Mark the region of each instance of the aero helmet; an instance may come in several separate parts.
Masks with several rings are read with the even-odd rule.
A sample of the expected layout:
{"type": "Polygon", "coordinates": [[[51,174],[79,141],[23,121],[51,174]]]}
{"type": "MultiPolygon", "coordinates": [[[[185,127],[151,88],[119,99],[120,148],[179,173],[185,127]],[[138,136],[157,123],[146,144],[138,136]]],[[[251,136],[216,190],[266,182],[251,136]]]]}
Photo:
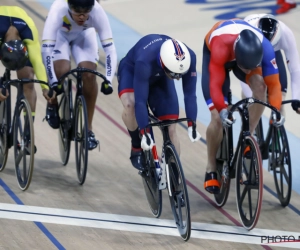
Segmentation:
{"type": "Polygon", "coordinates": [[[279,23],[275,17],[273,15],[267,14],[259,19],[258,23],[258,27],[262,32],[265,37],[270,41],[273,46],[277,44],[281,37],[281,28],[279,23]]]}
{"type": "Polygon", "coordinates": [[[258,67],[262,60],[263,54],[263,50],[261,41],[259,39],[255,33],[250,30],[246,29],[242,31],[241,32],[235,41],[234,48],[235,55],[237,64],[243,68],[246,69],[253,69],[257,67],[258,67]]]}
{"type": "Polygon", "coordinates": [[[95,2],[95,0],[68,0],[68,3],[69,9],[76,11],[74,12],[83,13],[90,12],[94,6],[95,2]]]}
{"type": "Polygon", "coordinates": [[[173,39],[169,39],[162,44],[160,50],[160,60],[162,64],[163,69],[170,75],[174,78],[179,78],[189,70],[191,62],[191,57],[188,48],[181,42],[177,40],[173,39]]]}
{"type": "Polygon", "coordinates": [[[26,64],[29,58],[27,49],[24,43],[20,40],[12,40],[7,42],[3,42],[0,49],[0,58],[2,63],[7,69],[12,70],[18,70],[24,67],[26,64]]]}

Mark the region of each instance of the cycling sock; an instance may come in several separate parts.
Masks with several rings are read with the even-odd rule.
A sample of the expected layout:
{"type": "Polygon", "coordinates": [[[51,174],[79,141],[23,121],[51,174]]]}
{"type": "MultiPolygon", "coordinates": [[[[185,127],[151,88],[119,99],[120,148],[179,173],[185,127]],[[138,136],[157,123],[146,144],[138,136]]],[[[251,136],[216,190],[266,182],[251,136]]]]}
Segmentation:
{"type": "Polygon", "coordinates": [[[130,134],[131,138],[132,147],[137,148],[141,148],[141,142],[140,135],[138,127],[136,130],[132,131],[128,130],[129,134],[130,134]]]}

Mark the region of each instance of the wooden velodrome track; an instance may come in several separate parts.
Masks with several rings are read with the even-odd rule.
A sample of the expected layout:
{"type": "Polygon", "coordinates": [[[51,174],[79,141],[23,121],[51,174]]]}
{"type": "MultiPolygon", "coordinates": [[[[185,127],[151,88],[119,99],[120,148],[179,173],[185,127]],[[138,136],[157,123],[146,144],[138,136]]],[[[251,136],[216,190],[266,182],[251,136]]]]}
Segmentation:
{"type": "MultiPolygon", "coordinates": [[[[45,112],[46,104],[38,85],[36,88],[38,97],[35,124],[35,143],[38,150],[35,156],[35,168],[32,182],[28,190],[23,193],[18,187],[14,171],[14,165],[11,148],[7,166],[0,176],[0,249],[184,249],[265,249],[300,248],[299,242],[261,245],[262,237],[276,237],[293,236],[298,240],[300,233],[300,197],[299,190],[292,193],[291,206],[284,208],[280,207],[278,199],[274,195],[275,188],[272,175],[264,170],[264,192],[262,209],[260,219],[255,229],[249,232],[241,227],[237,211],[233,184],[227,204],[221,210],[215,207],[213,197],[203,190],[203,184],[206,162],[205,125],[198,121],[198,128],[204,139],[193,144],[189,141],[186,129],[179,125],[177,130],[181,145],[181,158],[187,181],[191,208],[192,226],[192,237],[186,244],[180,239],[174,224],[166,191],[163,192],[163,211],[160,219],[154,219],[149,210],[142,186],[141,178],[129,162],[130,140],[121,118],[122,106],[117,94],[117,79],[113,82],[115,92],[111,96],[98,95],[93,125],[94,131],[101,144],[101,152],[95,150],[89,153],[89,162],[87,179],[83,186],[78,185],[74,159],[74,146],[67,166],[61,165],[58,148],[58,131],[50,128],[46,122],[42,122],[45,112]]],[[[150,33],[165,33],[184,41],[197,52],[198,60],[198,72],[201,72],[202,41],[205,34],[215,22],[214,16],[220,12],[201,11],[202,5],[188,5],[180,0],[153,1],[129,0],[110,0],[102,3],[107,12],[130,27],[140,36],[150,33]]],[[[47,8],[34,1],[1,0],[2,5],[17,5],[25,9],[35,22],[41,35],[45,18],[47,14],[47,8]]],[[[299,29],[296,33],[296,23],[288,20],[299,20],[298,9],[281,17],[293,30],[297,38],[300,38],[299,29]]],[[[300,124],[294,119],[300,119],[290,112],[286,127],[299,139],[300,135],[295,126],[300,124]]],[[[128,34],[125,29],[121,35],[113,30],[114,34],[124,38],[115,42],[120,45],[128,43],[128,34]]],[[[237,83],[233,81],[234,93],[238,96],[240,89],[237,83]]],[[[200,114],[208,109],[205,105],[198,108],[200,114]]],[[[99,65],[98,71],[103,72],[103,66],[99,65]]],[[[256,12],[267,11],[257,7],[256,12]]],[[[161,140],[157,134],[158,146],[161,140]]],[[[4,68],[0,65],[1,75],[4,68]]],[[[202,95],[198,95],[198,99],[203,99],[202,95]]]]}

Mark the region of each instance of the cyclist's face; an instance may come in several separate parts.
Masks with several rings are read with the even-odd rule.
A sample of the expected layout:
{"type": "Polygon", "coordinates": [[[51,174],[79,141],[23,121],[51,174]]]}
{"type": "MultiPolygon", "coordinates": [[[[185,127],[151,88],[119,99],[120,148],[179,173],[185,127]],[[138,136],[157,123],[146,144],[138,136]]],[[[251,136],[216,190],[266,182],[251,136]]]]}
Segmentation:
{"type": "Polygon", "coordinates": [[[77,24],[81,26],[83,25],[85,21],[89,18],[90,11],[88,12],[79,13],[71,9],[69,9],[70,14],[73,19],[76,23],[77,24]]]}

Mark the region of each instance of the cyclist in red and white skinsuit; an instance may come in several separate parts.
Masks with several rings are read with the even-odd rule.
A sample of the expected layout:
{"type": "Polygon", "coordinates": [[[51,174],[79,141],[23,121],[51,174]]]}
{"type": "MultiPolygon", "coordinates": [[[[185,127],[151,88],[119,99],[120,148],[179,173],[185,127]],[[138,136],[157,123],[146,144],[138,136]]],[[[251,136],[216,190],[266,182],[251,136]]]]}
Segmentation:
{"type": "MultiPolygon", "coordinates": [[[[59,91],[59,86],[58,79],[65,73],[70,70],[70,51],[77,66],[86,68],[96,70],[98,59],[98,46],[96,32],[97,32],[106,55],[106,77],[109,82],[105,81],[102,85],[101,90],[104,94],[111,94],[113,90],[111,83],[115,73],[117,64],[117,55],[112,36],[111,28],[106,13],[97,1],[93,0],[55,0],[50,9],[45,23],[42,40],[42,56],[47,72],[49,82],[51,87],[59,91]]],[[[83,73],[83,93],[87,105],[89,133],[89,149],[91,150],[97,147],[98,143],[92,131],[92,123],[95,105],[98,92],[98,86],[96,80],[96,76],[90,73],[83,73]]],[[[59,118],[57,110],[57,100],[48,97],[48,93],[44,93],[44,96],[49,99],[50,104],[48,104],[46,117],[50,126],[54,128],[59,128],[59,118]]]]}
{"type": "MultiPolygon", "coordinates": [[[[230,87],[230,71],[232,71],[237,78],[248,83],[253,91],[253,96],[257,99],[265,101],[266,97],[265,91],[268,87],[270,104],[280,110],[282,97],[278,71],[276,63],[274,50],[270,42],[263,35],[260,31],[243,20],[235,19],[221,21],[215,24],[207,34],[205,38],[203,49],[202,74],[202,91],[208,107],[211,112],[211,120],[206,132],[207,150],[208,157],[205,178],[204,187],[208,192],[216,194],[220,192],[220,186],[217,179],[216,166],[216,154],[223,137],[222,126],[231,126],[234,121],[228,119],[227,98],[230,87]]],[[[264,110],[264,106],[259,104],[255,104],[249,107],[250,127],[250,132],[253,132],[264,110]]],[[[274,125],[279,126],[283,124],[284,120],[283,115],[281,120],[274,122],[274,125]]]]}
{"type": "MultiPolygon", "coordinates": [[[[287,74],[290,73],[292,99],[300,100],[300,60],[295,37],[291,29],[281,21],[276,19],[273,15],[267,14],[254,14],[247,16],[244,20],[253,26],[260,29],[264,35],[271,43],[275,51],[276,58],[276,62],[278,66],[279,73],[281,86],[282,96],[283,101],[286,95],[287,89],[287,85],[288,81],[287,74]],[[288,67],[288,71],[284,61],[285,59],[281,52],[283,51],[286,57],[286,63],[288,67]]],[[[252,97],[252,92],[249,86],[245,83],[241,82],[243,93],[246,97],[252,97]]],[[[300,107],[293,105],[293,109],[300,115],[300,107]]],[[[281,112],[284,116],[283,106],[281,108],[281,112]]]]}

